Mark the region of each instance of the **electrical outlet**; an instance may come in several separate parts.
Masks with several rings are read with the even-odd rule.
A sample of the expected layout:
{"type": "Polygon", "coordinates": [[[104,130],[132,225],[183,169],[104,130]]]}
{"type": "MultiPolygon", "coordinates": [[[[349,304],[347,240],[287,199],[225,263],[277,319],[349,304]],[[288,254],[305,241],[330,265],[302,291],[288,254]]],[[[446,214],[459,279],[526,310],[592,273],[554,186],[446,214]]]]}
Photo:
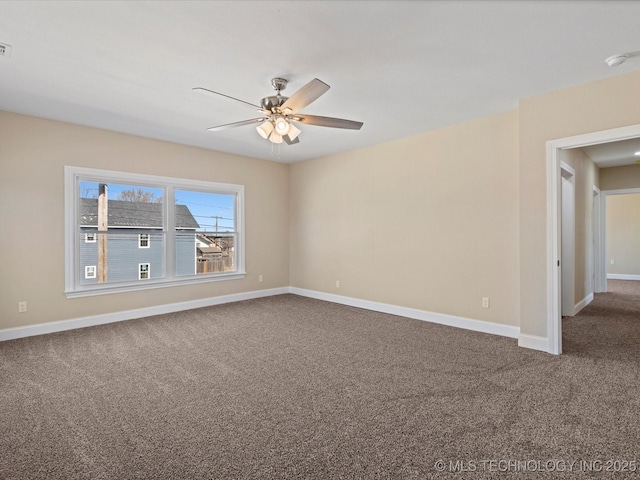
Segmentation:
{"type": "Polygon", "coordinates": [[[263,275],[259,275],[258,277],[258,281],[261,282],[263,282],[263,275]]]}
{"type": "Polygon", "coordinates": [[[18,307],[18,311],[19,313],[23,313],[27,312],[27,302],[25,301],[21,301],[23,302],[19,302],[18,307]]]}
{"type": "Polygon", "coordinates": [[[489,297],[482,297],[482,307],[485,308],[489,308],[490,306],[490,301],[489,297]]]}
{"type": "Polygon", "coordinates": [[[610,263],[611,265],[615,264],[615,260],[614,259],[610,259],[610,263]]]}
{"type": "Polygon", "coordinates": [[[336,287],[336,288],[340,288],[340,281],[338,280],[337,279],[335,283],[336,287]]]}

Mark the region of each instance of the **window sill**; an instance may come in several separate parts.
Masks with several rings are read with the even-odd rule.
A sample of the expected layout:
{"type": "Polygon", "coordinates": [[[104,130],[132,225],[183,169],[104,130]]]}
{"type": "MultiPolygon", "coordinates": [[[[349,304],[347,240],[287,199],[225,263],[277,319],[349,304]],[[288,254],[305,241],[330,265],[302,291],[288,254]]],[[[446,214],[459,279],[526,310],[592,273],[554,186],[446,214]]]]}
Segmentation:
{"type": "Polygon", "coordinates": [[[233,273],[209,275],[183,279],[171,280],[141,281],[133,283],[110,285],[97,288],[90,286],[74,290],[66,290],[65,294],[67,298],[75,298],[102,295],[117,293],[123,293],[154,289],[189,285],[222,281],[244,279],[246,276],[246,272],[233,272],[233,273]]]}

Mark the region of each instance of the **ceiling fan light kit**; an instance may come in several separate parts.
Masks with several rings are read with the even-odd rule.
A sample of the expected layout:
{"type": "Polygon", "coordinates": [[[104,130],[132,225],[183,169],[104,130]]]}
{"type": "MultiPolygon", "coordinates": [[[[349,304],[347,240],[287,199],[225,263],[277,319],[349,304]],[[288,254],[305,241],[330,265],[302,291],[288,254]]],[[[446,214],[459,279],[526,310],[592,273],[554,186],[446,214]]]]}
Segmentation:
{"type": "Polygon", "coordinates": [[[276,116],[275,123],[275,131],[280,135],[284,135],[288,133],[289,129],[289,123],[284,116],[276,116]]]}
{"type": "Polygon", "coordinates": [[[276,77],[271,80],[272,87],[276,90],[276,95],[268,96],[261,99],[260,107],[249,102],[201,87],[195,87],[194,90],[201,90],[219,95],[255,107],[264,115],[263,117],[211,127],[207,130],[217,131],[261,122],[256,128],[259,135],[275,144],[280,144],[284,141],[289,145],[299,143],[299,137],[301,130],[295,126],[294,122],[327,127],[359,130],[364,123],[331,117],[325,117],[302,114],[295,114],[301,109],[307,106],[329,90],[330,86],[316,78],[306,84],[290,97],[283,97],[280,92],[286,88],[288,82],[285,78],[276,77]]]}
{"type": "Polygon", "coordinates": [[[270,121],[264,121],[260,126],[256,127],[256,129],[260,135],[261,136],[265,139],[268,139],[271,134],[274,130],[274,128],[270,121]]]}

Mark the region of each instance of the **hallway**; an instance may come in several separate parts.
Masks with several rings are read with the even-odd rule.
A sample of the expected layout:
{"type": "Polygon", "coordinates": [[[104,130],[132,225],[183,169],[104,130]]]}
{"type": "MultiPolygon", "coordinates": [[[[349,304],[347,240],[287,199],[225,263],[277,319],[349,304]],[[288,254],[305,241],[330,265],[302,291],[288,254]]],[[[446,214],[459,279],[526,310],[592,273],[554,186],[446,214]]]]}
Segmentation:
{"type": "Polygon", "coordinates": [[[627,280],[608,280],[608,292],[595,294],[595,300],[574,317],[563,318],[563,352],[568,355],[573,355],[622,361],[626,363],[630,361],[640,362],[640,282],[627,280]]]}

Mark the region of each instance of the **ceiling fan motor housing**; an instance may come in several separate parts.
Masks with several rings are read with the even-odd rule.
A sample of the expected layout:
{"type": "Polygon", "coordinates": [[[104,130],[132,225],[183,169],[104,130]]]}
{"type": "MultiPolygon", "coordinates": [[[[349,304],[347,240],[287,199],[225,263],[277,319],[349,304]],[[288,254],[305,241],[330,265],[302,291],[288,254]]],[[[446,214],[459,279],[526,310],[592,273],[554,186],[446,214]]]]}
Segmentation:
{"type": "Polygon", "coordinates": [[[261,100],[261,107],[265,110],[275,113],[279,113],[280,107],[289,99],[287,97],[276,95],[266,97],[261,100]]]}

